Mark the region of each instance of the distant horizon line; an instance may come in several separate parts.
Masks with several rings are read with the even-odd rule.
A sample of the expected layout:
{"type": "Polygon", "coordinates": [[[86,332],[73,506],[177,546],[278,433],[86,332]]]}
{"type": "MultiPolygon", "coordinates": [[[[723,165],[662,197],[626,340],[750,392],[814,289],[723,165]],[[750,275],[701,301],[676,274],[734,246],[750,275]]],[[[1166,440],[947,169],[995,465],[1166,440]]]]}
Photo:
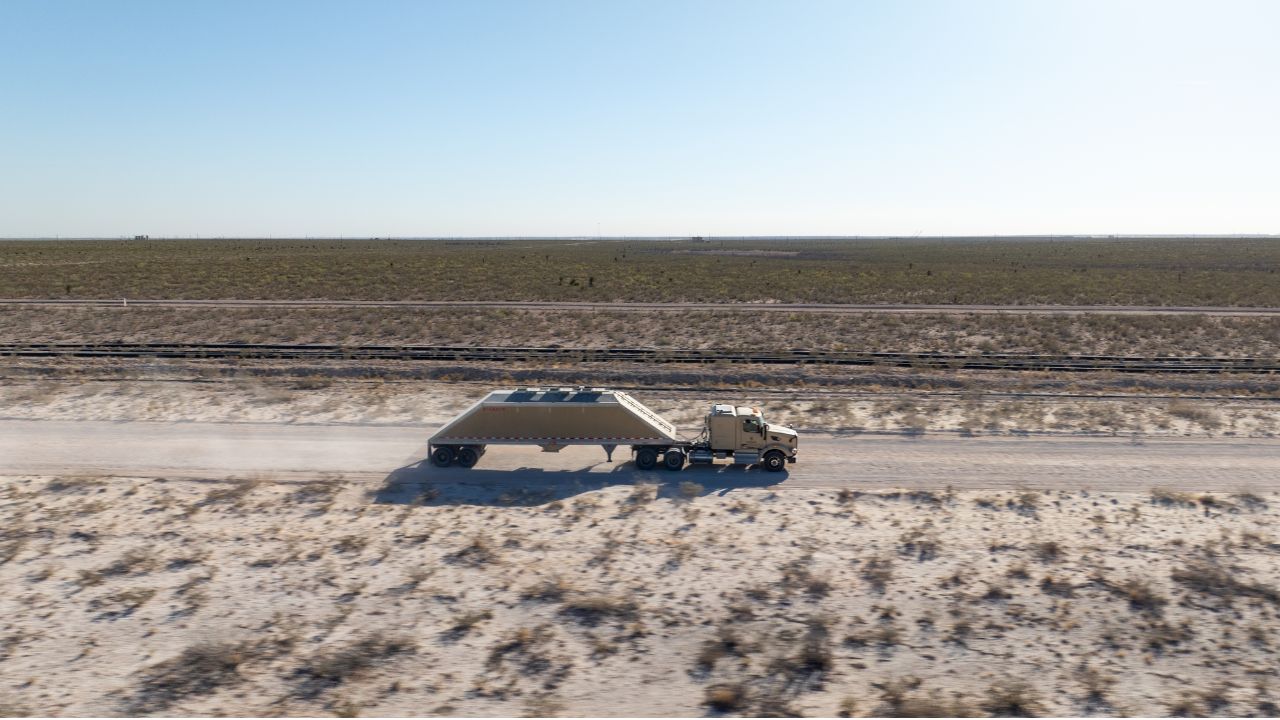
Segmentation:
{"type": "Polygon", "coordinates": [[[66,241],[215,240],[245,241],[250,240],[294,241],[303,240],[361,240],[470,241],[559,240],[595,241],[766,240],[798,241],[803,240],[926,240],[1025,239],[1280,239],[1280,233],[1199,233],[1185,234],[1157,233],[1153,234],[1127,233],[1044,234],[1040,233],[975,235],[930,235],[917,233],[910,235],[621,235],[332,235],[167,235],[5,236],[0,236],[0,241],[66,241]]]}

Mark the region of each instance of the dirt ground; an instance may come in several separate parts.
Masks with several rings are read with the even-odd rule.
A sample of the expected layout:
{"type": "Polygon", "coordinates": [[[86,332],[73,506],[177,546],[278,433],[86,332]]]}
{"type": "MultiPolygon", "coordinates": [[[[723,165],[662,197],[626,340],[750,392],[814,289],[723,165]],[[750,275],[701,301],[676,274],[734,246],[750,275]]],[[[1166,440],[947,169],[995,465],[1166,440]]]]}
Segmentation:
{"type": "Polygon", "coordinates": [[[60,715],[164,714],[169,715],[670,715],[798,713],[819,715],[1036,714],[1277,714],[1275,650],[1280,607],[1276,494],[886,491],[870,493],[805,489],[614,486],[553,499],[527,494],[486,495],[459,486],[354,484],[334,478],[288,483],[17,477],[4,481],[0,617],[0,701],[8,712],[60,715]]]}
{"type": "Polygon", "coordinates": [[[1280,316],[1255,316],[1086,314],[1082,315],[996,315],[948,312],[902,314],[773,312],[762,315],[745,310],[646,311],[359,307],[38,307],[6,306],[0,309],[0,342],[218,342],[346,344],[432,344],[436,345],[702,348],[775,350],[795,348],[900,352],[1007,353],[1201,357],[1216,356],[1271,358],[1280,354],[1280,316]]]}
{"type": "MultiPolygon", "coordinates": [[[[768,419],[806,431],[832,432],[957,433],[968,435],[1093,434],[1157,437],[1275,437],[1280,431],[1280,403],[1266,397],[1204,399],[1176,397],[987,394],[978,389],[942,394],[935,392],[838,391],[830,388],[798,389],[782,393],[759,388],[635,390],[633,391],[640,399],[683,428],[697,428],[709,403],[729,401],[761,407],[768,419]]],[[[407,424],[437,425],[447,420],[490,391],[495,385],[477,382],[346,380],[318,377],[296,379],[243,377],[227,380],[89,380],[65,377],[8,379],[0,389],[0,418],[20,419],[203,422],[407,424]]]]}
{"type": "MultiPolygon", "coordinates": [[[[1277,715],[1275,648],[1280,641],[1279,488],[1208,493],[1166,489],[1157,477],[1139,493],[1046,487],[1037,464],[1028,463],[1028,489],[949,491],[947,481],[908,490],[726,484],[712,480],[517,486],[413,477],[349,477],[323,472],[286,477],[6,475],[0,488],[0,711],[44,715],[678,715],[730,714],[883,715],[1277,715]]],[[[9,380],[0,391],[5,417],[58,425],[70,421],[303,424],[431,427],[469,404],[486,384],[245,379],[226,382],[9,380]]],[[[926,394],[794,399],[760,394],[766,415],[806,428],[806,417],[910,437],[922,417],[925,437],[1006,436],[1032,431],[1067,437],[1133,432],[1145,437],[1274,436],[1275,410],[1264,400],[1043,399],[1041,426],[1007,400],[971,397],[972,411],[926,394]],[[1085,419],[1100,406],[1127,420],[1109,430],[1085,419]]],[[[688,426],[712,399],[684,392],[638,396],[688,426]]]]}

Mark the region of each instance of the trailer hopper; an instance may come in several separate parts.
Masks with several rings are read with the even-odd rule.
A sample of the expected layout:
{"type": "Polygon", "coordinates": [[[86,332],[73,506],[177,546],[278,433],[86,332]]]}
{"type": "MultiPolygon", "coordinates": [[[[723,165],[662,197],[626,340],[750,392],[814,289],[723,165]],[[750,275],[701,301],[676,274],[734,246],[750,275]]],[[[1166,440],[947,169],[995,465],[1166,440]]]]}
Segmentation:
{"type": "Polygon", "coordinates": [[[433,460],[439,465],[447,465],[455,459],[466,468],[475,463],[486,445],[517,444],[536,444],[551,453],[569,445],[602,445],[611,459],[613,449],[620,445],[656,445],[666,447],[680,442],[676,427],[624,392],[599,388],[524,388],[494,391],[438,431],[429,441],[433,460]]]}

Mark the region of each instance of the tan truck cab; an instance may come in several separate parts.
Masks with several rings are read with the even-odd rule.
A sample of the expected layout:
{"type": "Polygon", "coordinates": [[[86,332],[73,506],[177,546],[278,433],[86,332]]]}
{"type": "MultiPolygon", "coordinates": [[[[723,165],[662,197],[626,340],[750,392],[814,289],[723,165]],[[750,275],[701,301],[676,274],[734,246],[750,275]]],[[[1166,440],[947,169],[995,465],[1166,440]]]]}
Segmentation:
{"type": "Polygon", "coordinates": [[[710,451],[716,452],[732,452],[741,462],[755,455],[757,459],[762,458],[771,451],[780,451],[788,462],[795,462],[798,445],[798,434],[791,428],[766,422],[758,408],[715,404],[706,418],[710,451]]]}

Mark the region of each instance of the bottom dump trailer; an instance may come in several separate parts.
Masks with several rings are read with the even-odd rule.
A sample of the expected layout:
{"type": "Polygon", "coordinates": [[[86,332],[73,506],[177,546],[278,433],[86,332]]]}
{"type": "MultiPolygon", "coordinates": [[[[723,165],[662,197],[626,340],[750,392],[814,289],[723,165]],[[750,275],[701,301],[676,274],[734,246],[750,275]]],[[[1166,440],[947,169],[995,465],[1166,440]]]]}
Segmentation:
{"type": "Polygon", "coordinates": [[[429,441],[430,457],[435,466],[446,467],[453,464],[466,468],[474,467],[490,445],[539,445],[544,452],[556,452],[570,445],[602,445],[610,462],[617,446],[630,446],[637,468],[650,471],[660,463],[670,470],[679,470],[686,464],[711,464],[717,459],[730,459],[736,465],[760,465],[775,472],[796,461],[798,435],[792,428],[766,423],[758,408],[713,404],[699,437],[689,440],[679,438],[676,427],[626,393],[602,388],[528,388],[494,391],[440,429],[429,441]]]}

